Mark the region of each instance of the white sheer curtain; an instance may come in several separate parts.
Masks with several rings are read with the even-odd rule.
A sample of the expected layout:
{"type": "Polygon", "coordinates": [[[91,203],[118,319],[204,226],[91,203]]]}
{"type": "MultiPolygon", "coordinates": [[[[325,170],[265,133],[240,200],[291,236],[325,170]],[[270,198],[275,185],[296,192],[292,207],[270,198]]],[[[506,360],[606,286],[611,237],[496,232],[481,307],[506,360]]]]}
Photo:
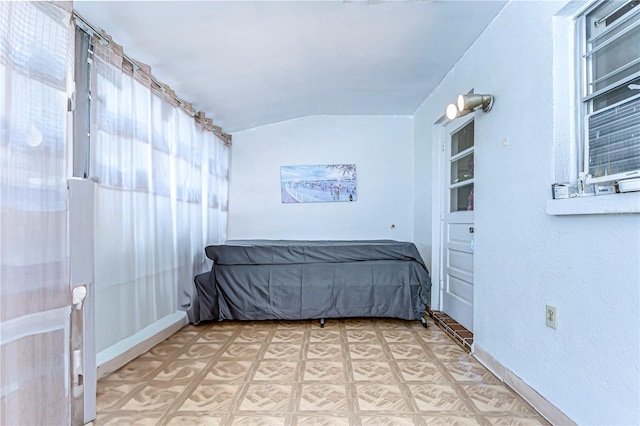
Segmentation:
{"type": "Polygon", "coordinates": [[[73,33],[70,18],[71,2],[46,3],[42,2],[0,2],[0,318],[0,423],[8,425],[70,424],[69,363],[69,334],[70,295],[68,278],[67,237],[67,117],[68,77],[72,69],[73,33]]]}
{"type": "Polygon", "coordinates": [[[178,299],[182,288],[190,287],[194,276],[208,268],[204,252],[205,245],[222,242],[226,237],[226,220],[229,149],[216,134],[205,129],[171,97],[152,89],[149,67],[133,70],[123,57],[121,48],[113,42],[105,46],[96,41],[93,64],[91,173],[100,179],[97,194],[95,267],[97,350],[102,351],[167,315],[174,313],[184,301],[178,299]]]}

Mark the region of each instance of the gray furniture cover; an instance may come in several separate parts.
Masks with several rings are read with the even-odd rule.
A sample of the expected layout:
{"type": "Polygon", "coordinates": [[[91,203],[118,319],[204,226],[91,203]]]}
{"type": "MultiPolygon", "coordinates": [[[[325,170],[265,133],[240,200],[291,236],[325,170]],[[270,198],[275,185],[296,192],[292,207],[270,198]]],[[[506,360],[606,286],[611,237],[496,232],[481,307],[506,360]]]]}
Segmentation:
{"type": "Polygon", "coordinates": [[[183,305],[192,324],[208,320],[259,320],[282,319],[289,320],[358,317],[390,317],[410,320],[419,319],[430,299],[431,282],[428,270],[413,243],[386,240],[364,241],[329,241],[237,240],[221,245],[212,245],[205,248],[206,256],[214,262],[210,272],[197,275],[194,280],[195,285],[188,304],[183,305]]]}

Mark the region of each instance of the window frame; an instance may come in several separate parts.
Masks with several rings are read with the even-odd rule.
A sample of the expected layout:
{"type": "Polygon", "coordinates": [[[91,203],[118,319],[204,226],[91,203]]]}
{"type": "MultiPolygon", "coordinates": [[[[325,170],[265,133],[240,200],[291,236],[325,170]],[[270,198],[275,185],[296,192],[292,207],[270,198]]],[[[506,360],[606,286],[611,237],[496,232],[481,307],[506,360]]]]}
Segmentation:
{"type": "Polygon", "coordinates": [[[552,95],[553,136],[551,172],[549,183],[549,197],[546,203],[546,214],[553,216],[576,217],[586,215],[640,215],[640,192],[617,193],[609,195],[583,196],[565,199],[553,199],[551,188],[552,183],[577,183],[584,164],[583,140],[582,83],[580,61],[582,57],[580,40],[577,36],[579,23],[578,17],[591,8],[596,2],[585,3],[584,0],[570,0],[552,16],[552,95]]]}
{"type": "MultiPolygon", "coordinates": [[[[631,170],[614,174],[594,177],[589,174],[589,142],[589,120],[592,116],[601,114],[607,111],[640,98],[640,93],[631,96],[613,104],[594,111],[593,103],[596,98],[632,82],[640,77],[640,71],[631,74],[621,78],[599,90],[594,90],[591,85],[605,78],[593,79],[590,68],[589,54],[604,48],[600,46],[588,52],[588,16],[610,0],[594,0],[575,15],[575,41],[578,52],[575,56],[575,62],[576,77],[579,78],[576,109],[578,118],[577,125],[578,129],[577,153],[579,161],[578,183],[583,190],[585,184],[613,183],[619,180],[640,176],[640,170],[631,170]]],[[[640,18],[640,4],[636,4],[627,16],[621,16],[619,21],[596,37],[599,38],[624,25],[628,25],[627,29],[623,30],[622,35],[640,26],[640,19],[635,24],[632,20],[640,18]]],[[[618,7],[603,14],[603,19],[614,14],[635,0],[629,0],[618,7]]],[[[634,66],[640,59],[639,57],[636,61],[632,61],[628,66],[634,66]]]]}

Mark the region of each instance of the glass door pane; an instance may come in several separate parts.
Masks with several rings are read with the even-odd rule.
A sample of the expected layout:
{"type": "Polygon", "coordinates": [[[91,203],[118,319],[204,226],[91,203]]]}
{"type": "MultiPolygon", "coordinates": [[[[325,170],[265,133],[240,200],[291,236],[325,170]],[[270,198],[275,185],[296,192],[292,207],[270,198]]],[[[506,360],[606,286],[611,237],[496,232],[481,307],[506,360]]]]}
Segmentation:
{"type": "Polygon", "coordinates": [[[472,121],[460,129],[451,136],[451,156],[454,157],[458,154],[474,146],[474,122],[472,121]]]}
{"type": "Polygon", "coordinates": [[[450,167],[450,180],[449,184],[450,192],[450,212],[473,211],[474,181],[474,122],[472,121],[451,135],[451,154],[449,159],[450,167]]]}
{"type": "Polygon", "coordinates": [[[451,167],[451,179],[450,184],[453,184],[465,181],[473,178],[474,168],[474,155],[472,151],[470,153],[461,157],[456,160],[452,160],[451,167]]]}
{"type": "Polygon", "coordinates": [[[472,182],[471,184],[458,187],[451,189],[451,193],[450,197],[451,203],[451,212],[466,211],[473,211],[473,198],[474,186],[472,182]]]}

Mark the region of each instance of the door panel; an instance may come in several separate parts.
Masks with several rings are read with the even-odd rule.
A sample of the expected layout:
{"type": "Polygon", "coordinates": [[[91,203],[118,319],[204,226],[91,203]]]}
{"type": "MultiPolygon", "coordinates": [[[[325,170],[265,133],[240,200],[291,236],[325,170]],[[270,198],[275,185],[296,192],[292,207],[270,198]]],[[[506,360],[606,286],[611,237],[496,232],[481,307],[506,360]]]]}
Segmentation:
{"type": "Polygon", "coordinates": [[[465,280],[469,282],[473,282],[473,255],[471,254],[453,250],[449,250],[449,262],[448,273],[457,277],[465,280]]]}
{"type": "Polygon", "coordinates": [[[469,231],[469,227],[472,226],[467,219],[464,223],[451,223],[451,222],[447,224],[449,235],[448,243],[451,245],[460,245],[460,250],[469,247],[472,239],[472,235],[469,231]]]}
{"type": "Polygon", "coordinates": [[[452,295],[456,296],[463,302],[469,303],[473,303],[473,285],[467,281],[462,279],[458,279],[455,275],[450,275],[449,280],[449,291],[452,295]]]}

